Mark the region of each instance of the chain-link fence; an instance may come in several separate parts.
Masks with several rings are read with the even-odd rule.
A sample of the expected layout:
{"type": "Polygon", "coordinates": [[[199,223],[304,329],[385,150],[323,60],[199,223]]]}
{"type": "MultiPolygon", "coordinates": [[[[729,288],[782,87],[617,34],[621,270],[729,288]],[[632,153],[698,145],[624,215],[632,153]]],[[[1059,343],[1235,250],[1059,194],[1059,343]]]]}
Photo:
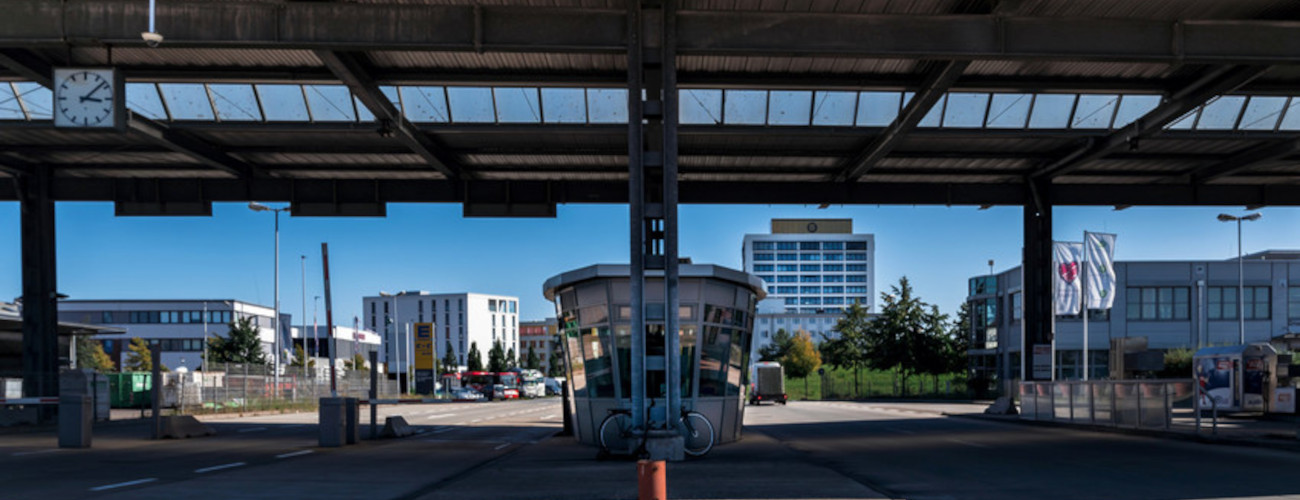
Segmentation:
{"type": "MultiPolygon", "coordinates": [[[[283,367],[277,380],[271,366],[228,363],[213,363],[208,371],[163,373],[161,406],[185,413],[213,413],[237,411],[251,411],[314,407],[318,399],[331,394],[329,371],[325,368],[304,373],[301,367],[283,367]]],[[[368,398],[371,385],[370,371],[339,370],[337,374],[337,392],[340,397],[368,398]]],[[[388,379],[381,373],[378,383],[378,396],[396,396],[399,391],[397,381],[388,379]]]]}

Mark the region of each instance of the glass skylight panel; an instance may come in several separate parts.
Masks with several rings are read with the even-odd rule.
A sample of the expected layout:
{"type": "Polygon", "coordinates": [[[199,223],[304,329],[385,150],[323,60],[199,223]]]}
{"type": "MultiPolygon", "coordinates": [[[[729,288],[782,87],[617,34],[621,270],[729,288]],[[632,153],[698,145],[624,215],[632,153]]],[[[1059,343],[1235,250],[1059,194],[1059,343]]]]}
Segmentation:
{"type": "Polygon", "coordinates": [[[1180,130],[1190,130],[1195,122],[1201,108],[1199,107],[1187,113],[1181,117],[1167,125],[1165,129],[1180,130]]]}
{"type": "Polygon", "coordinates": [[[352,96],[347,87],[340,85],[305,85],[304,91],[313,121],[337,122],[341,121],[348,122],[356,121],[356,115],[352,105],[352,96]]]}
{"type": "Polygon", "coordinates": [[[988,128],[1025,128],[1032,100],[1032,94],[993,94],[985,124],[988,128]]]}
{"type": "Polygon", "coordinates": [[[400,87],[399,92],[403,111],[408,120],[415,122],[435,122],[444,123],[450,121],[444,87],[436,86],[432,87],[400,87]]]}
{"type": "Polygon", "coordinates": [[[1147,94],[1122,95],[1113,124],[1113,128],[1121,128],[1127,126],[1156,108],[1160,104],[1162,97],[1158,95],[1147,94]]]}
{"type": "Polygon", "coordinates": [[[394,86],[381,86],[380,91],[396,108],[401,109],[402,105],[398,87],[394,86]]]}
{"type": "Polygon", "coordinates": [[[450,107],[452,121],[459,123],[491,123],[495,121],[495,112],[493,104],[491,87],[447,87],[447,94],[450,107]]]}
{"type": "Polygon", "coordinates": [[[1106,129],[1110,127],[1119,99],[1119,95],[1105,95],[1083,94],[1079,96],[1070,128],[1083,129],[1106,129]]]}
{"type": "Polygon", "coordinates": [[[497,121],[501,123],[540,123],[542,119],[540,105],[540,100],[537,88],[504,87],[493,88],[493,92],[497,121]]]}
{"type": "Polygon", "coordinates": [[[191,84],[170,83],[158,85],[173,120],[213,120],[215,115],[204,84],[191,84]]]}
{"type": "Polygon", "coordinates": [[[983,125],[989,102],[989,95],[985,93],[963,93],[958,92],[948,94],[943,120],[942,127],[971,128],[978,128],[983,125]]]}
{"type": "MultiPolygon", "coordinates": [[[[587,113],[584,89],[578,88],[543,88],[541,92],[541,100],[544,120],[548,123],[587,123],[587,113]]],[[[623,100],[623,108],[627,106],[626,100],[623,100]]],[[[499,100],[498,106],[502,105],[499,100]]]]}
{"type": "Polygon", "coordinates": [[[218,119],[222,121],[260,121],[262,117],[252,85],[248,84],[208,84],[208,91],[211,96],[211,100],[215,107],[218,119]]]}
{"type": "Polygon", "coordinates": [[[1029,129],[1062,129],[1068,126],[1075,100],[1077,96],[1073,94],[1036,94],[1033,107],[1030,114],[1029,129]]]}
{"type": "Polygon", "coordinates": [[[1300,130],[1300,99],[1292,97],[1285,110],[1280,124],[1279,125],[1279,130],[1285,130],[1289,131],[1300,130]]]}
{"type": "Polygon", "coordinates": [[[1197,130],[1229,130],[1235,127],[1238,119],[1246,100],[1246,96],[1220,96],[1213,99],[1204,106],[1196,126],[1197,130]]]}
{"type": "Polygon", "coordinates": [[[925,116],[918,122],[917,127],[936,127],[940,126],[948,97],[946,94],[938,99],[927,112],[925,116]]]}
{"type": "Polygon", "coordinates": [[[722,123],[722,91],[705,89],[684,89],[679,92],[679,122],[683,124],[701,124],[714,125],[722,123]]]}
{"type": "Polygon", "coordinates": [[[126,83],[126,91],[127,107],[132,111],[148,118],[156,120],[168,120],[167,113],[160,96],[156,85],[152,83],[126,83]]]}
{"type": "Polygon", "coordinates": [[[13,86],[17,93],[17,97],[26,111],[29,120],[45,120],[52,119],[52,91],[42,85],[32,82],[15,82],[13,86]]]}
{"type": "Polygon", "coordinates": [[[902,95],[898,92],[873,92],[860,92],[856,122],[857,126],[880,127],[889,125],[898,117],[902,95]]]}
{"type": "Polygon", "coordinates": [[[725,108],[723,117],[724,123],[734,125],[762,125],[766,123],[768,93],[764,91],[742,90],[725,90],[724,103],[725,108]]]}
{"type": "Polygon", "coordinates": [[[774,91],[769,92],[768,125],[791,125],[806,126],[810,124],[812,108],[812,101],[813,93],[809,91],[774,91]]]}
{"type": "Polygon", "coordinates": [[[857,93],[844,91],[819,91],[814,94],[813,116],[812,124],[823,126],[852,126],[854,121],[854,114],[856,103],[857,93]]]}
{"type": "Polygon", "coordinates": [[[18,100],[12,86],[9,82],[0,82],[0,120],[25,120],[26,116],[19,101],[18,100]]]}
{"type": "MultiPolygon", "coordinates": [[[[627,99],[627,89],[614,89],[592,88],[586,90],[587,108],[587,118],[590,123],[627,123],[628,104],[627,99]]],[[[679,100],[685,99],[685,90],[679,93],[679,100]]]]}
{"type": "Polygon", "coordinates": [[[1277,124],[1283,110],[1287,103],[1287,97],[1275,96],[1252,96],[1246,106],[1238,128],[1242,130],[1273,130],[1277,124]]]}
{"type": "Polygon", "coordinates": [[[303,94],[303,88],[299,85],[261,84],[254,86],[262,105],[263,114],[266,121],[303,122],[311,120],[303,94]]]}
{"type": "MultiPolygon", "coordinates": [[[[354,108],[356,109],[358,121],[365,122],[369,122],[374,121],[374,116],[360,99],[354,96],[354,108]]],[[[395,108],[400,109],[400,105],[394,104],[395,108]]]]}

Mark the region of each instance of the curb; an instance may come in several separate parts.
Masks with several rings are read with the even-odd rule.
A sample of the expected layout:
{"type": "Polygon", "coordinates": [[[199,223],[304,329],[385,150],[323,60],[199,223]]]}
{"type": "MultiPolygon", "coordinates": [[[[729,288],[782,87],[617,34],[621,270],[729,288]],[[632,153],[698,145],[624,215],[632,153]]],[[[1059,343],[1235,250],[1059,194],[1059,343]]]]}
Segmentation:
{"type": "Polygon", "coordinates": [[[1219,436],[1190,434],[1185,432],[1119,428],[1102,426],[1073,424],[1045,421],[1025,420],[1017,418],[1006,418],[987,416],[979,414],[957,414],[944,412],[943,416],[1014,424],[1116,434],[1219,445],[1238,446],[1273,449],[1285,451],[1300,452],[1300,439],[1292,440],[1272,440],[1256,438],[1235,438],[1219,436]]]}

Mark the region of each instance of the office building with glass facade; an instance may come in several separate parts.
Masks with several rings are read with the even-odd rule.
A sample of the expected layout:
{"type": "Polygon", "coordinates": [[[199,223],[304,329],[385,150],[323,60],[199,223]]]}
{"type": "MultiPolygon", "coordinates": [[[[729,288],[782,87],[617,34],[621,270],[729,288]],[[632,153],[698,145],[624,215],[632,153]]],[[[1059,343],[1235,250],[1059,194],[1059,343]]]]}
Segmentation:
{"type": "MultiPolygon", "coordinates": [[[[1239,296],[1244,297],[1246,343],[1269,342],[1281,345],[1300,334],[1300,251],[1267,251],[1244,256],[1244,287],[1239,295],[1238,260],[1116,262],[1117,288],[1112,309],[1089,311],[1089,379],[1109,377],[1109,350],[1111,339],[1145,337],[1149,349],[1160,350],[1239,344],[1239,296]]],[[[993,381],[1021,378],[1022,292],[1020,266],[996,274],[972,277],[968,281],[968,303],[972,314],[970,360],[974,375],[993,381]]],[[[1082,376],[1083,324],[1080,314],[1055,316],[1056,379],[1078,379],[1082,376]]]]}

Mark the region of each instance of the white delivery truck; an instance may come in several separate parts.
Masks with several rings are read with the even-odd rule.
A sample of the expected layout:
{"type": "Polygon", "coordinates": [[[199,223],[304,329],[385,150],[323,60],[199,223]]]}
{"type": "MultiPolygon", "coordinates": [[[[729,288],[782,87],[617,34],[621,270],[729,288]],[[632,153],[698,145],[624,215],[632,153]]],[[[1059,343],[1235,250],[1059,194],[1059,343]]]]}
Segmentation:
{"type": "Polygon", "coordinates": [[[784,390],[784,376],[783,369],[779,362],[768,361],[766,362],[757,362],[753,364],[750,381],[749,404],[758,405],[765,401],[770,401],[786,405],[787,396],[784,390]]]}

